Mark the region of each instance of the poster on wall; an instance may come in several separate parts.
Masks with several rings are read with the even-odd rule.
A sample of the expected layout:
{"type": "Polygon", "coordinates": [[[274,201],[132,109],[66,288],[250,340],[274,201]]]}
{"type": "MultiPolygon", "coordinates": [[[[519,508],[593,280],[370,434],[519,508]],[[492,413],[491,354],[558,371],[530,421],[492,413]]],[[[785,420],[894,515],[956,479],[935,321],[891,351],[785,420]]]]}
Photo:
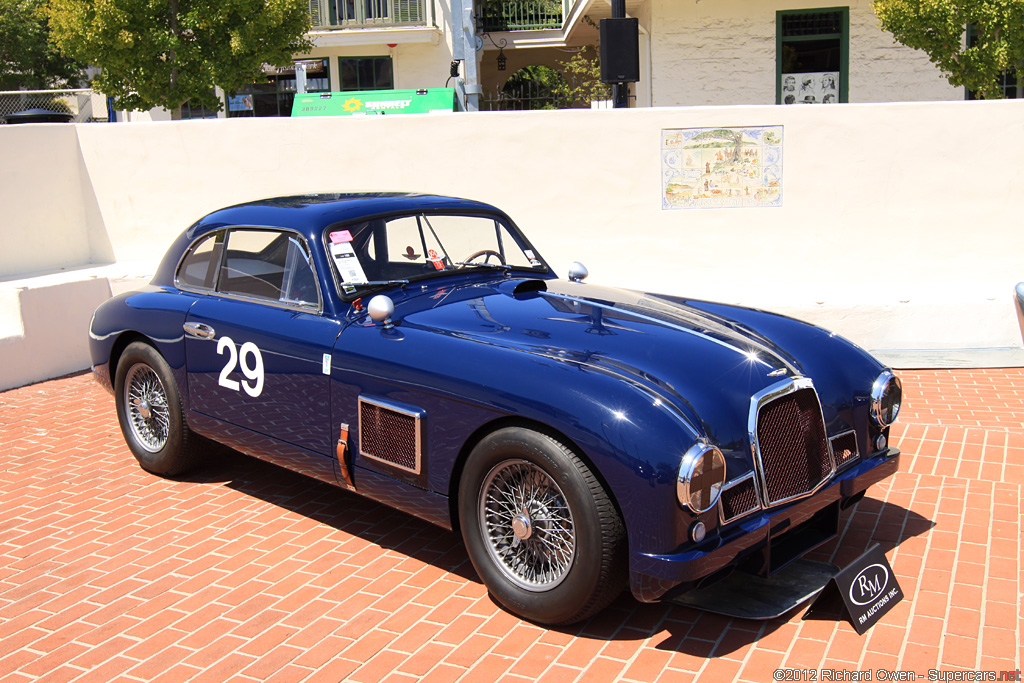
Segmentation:
{"type": "Polygon", "coordinates": [[[783,126],[760,127],[665,129],[661,130],[662,209],[761,207],[782,207],[782,170],[783,126]]]}
{"type": "Polygon", "coordinates": [[[253,111],[253,98],[251,94],[239,95],[229,96],[228,101],[228,110],[233,112],[242,111],[253,111]]]}
{"type": "Polygon", "coordinates": [[[839,103],[839,72],[818,72],[809,73],[782,74],[782,104],[796,104],[839,103]]]}

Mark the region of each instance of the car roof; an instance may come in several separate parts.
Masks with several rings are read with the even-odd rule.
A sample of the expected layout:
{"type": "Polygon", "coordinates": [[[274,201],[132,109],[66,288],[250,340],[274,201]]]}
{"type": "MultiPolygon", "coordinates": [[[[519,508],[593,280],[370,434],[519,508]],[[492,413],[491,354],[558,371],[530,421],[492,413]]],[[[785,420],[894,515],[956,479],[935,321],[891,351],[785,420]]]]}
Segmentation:
{"type": "Polygon", "coordinates": [[[334,224],[358,220],[375,216],[423,211],[434,212],[449,211],[495,213],[505,215],[494,206],[480,202],[441,195],[389,192],[368,192],[364,193],[330,193],[299,195],[264,199],[231,206],[208,214],[192,227],[190,238],[214,228],[236,225],[269,226],[288,228],[310,235],[334,224]]]}

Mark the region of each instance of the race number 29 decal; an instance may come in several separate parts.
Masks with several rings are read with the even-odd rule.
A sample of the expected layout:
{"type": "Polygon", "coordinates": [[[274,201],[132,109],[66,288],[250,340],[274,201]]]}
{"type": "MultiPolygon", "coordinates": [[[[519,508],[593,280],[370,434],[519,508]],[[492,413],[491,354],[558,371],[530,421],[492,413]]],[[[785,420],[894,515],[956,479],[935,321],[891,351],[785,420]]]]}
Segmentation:
{"type": "Polygon", "coordinates": [[[238,350],[235,343],[230,337],[225,336],[220,338],[217,347],[218,355],[228,354],[228,359],[220,374],[218,384],[223,387],[236,391],[240,389],[240,381],[229,379],[230,374],[238,364],[247,381],[241,381],[241,387],[250,397],[258,397],[262,392],[264,381],[264,368],[262,356],[258,347],[253,342],[244,342],[238,350]]]}

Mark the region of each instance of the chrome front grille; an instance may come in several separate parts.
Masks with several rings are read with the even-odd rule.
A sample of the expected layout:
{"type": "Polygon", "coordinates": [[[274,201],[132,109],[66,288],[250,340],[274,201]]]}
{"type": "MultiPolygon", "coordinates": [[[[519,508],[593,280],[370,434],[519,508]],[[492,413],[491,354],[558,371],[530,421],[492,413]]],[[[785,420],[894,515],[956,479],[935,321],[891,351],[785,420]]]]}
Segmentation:
{"type": "Polygon", "coordinates": [[[802,378],[776,385],[752,400],[752,444],[765,504],[769,506],[783,503],[803,497],[817,490],[832,476],[836,469],[824,425],[820,403],[810,380],[802,378]]]}
{"type": "Polygon", "coordinates": [[[421,433],[421,425],[422,413],[384,402],[360,397],[359,402],[359,446],[361,455],[413,473],[420,473],[422,444],[421,433]]]}

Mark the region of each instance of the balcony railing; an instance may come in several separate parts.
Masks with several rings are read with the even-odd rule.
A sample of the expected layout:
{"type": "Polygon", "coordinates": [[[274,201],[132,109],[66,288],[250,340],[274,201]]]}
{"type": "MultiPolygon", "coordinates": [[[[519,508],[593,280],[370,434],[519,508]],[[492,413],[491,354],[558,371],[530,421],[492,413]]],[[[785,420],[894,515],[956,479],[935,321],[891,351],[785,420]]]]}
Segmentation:
{"type": "Polygon", "coordinates": [[[309,10],[313,28],[373,28],[427,25],[428,19],[426,8],[426,0],[309,0],[309,10]]]}
{"type": "Polygon", "coordinates": [[[483,30],[487,32],[561,28],[563,19],[563,5],[568,4],[568,0],[484,0],[482,4],[483,30]]]}

